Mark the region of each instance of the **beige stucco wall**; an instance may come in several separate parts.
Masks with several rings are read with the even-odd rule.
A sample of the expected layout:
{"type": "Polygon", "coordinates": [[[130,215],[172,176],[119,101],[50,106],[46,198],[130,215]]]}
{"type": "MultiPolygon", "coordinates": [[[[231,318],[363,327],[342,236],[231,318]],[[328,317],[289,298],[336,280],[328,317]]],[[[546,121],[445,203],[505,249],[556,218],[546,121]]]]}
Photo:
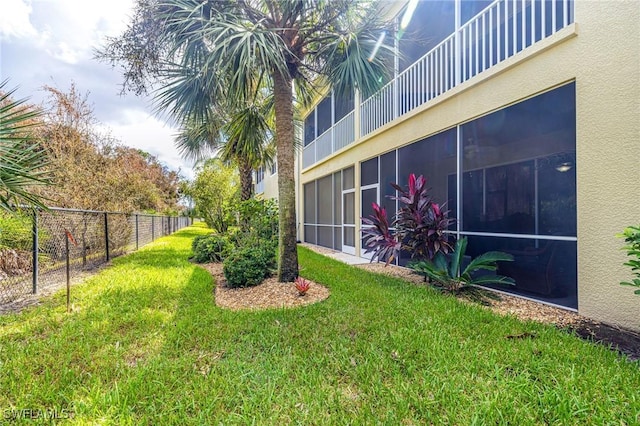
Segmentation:
{"type": "Polygon", "coordinates": [[[277,173],[272,175],[270,168],[265,171],[264,186],[264,190],[261,196],[266,199],[278,199],[278,184],[277,173]]]}
{"type": "Polygon", "coordinates": [[[620,251],[621,241],[613,236],[626,226],[640,223],[640,181],[637,176],[640,164],[640,3],[634,0],[621,2],[577,1],[575,7],[575,24],[451,91],[434,104],[426,105],[399,120],[393,122],[319,163],[302,171],[298,194],[302,194],[302,184],[412,142],[567,82],[575,80],[577,96],[578,262],[579,312],[590,317],[640,330],[640,296],[633,295],[633,289],[618,284],[621,280],[630,278],[630,271],[622,266],[626,256],[620,251]]]}
{"type": "Polygon", "coordinates": [[[620,249],[623,241],[613,236],[626,226],[640,223],[640,42],[640,2],[633,0],[621,2],[576,2],[576,17],[581,29],[576,48],[577,100],[577,145],[579,310],[582,314],[640,330],[640,296],[634,295],[631,287],[620,286],[618,282],[631,278],[630,269],[622,266],[626,256],[620,249]]]}

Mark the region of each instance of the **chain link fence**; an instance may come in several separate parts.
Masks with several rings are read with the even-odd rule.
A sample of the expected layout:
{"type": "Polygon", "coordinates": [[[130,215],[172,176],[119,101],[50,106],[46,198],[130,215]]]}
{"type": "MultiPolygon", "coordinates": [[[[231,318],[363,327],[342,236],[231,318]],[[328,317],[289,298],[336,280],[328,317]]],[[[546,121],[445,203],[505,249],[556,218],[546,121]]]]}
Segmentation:
{"type": "Polygon", "coordinates": [[[0,305],[8,303],[28,294],[35,293],[50,287],[58,286],[66,281],[68,273],[72,275],[92,270],[113,258],[138,249],[160,237],[167,235],[192,224],[192,219],[187,217],[178,217],[55,208],[46,211],[36,210],[0,215],[0,305]]]}

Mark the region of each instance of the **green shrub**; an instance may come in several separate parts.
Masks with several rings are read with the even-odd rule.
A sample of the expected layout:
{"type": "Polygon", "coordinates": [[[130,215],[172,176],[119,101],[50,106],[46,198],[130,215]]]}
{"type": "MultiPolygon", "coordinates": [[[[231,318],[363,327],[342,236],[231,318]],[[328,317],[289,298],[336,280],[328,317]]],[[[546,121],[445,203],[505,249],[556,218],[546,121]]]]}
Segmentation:
{"type": "Polygon", "coordinates": [[[621,248],[626,251],[628,256],[632,258],[629,261],[624,263],[624,265],[631,267],[632,274],[636,276],[629,282],[621,282],[622,285],[634,286],[639,288],[634,293],[640,295],[640,225],[638,226],[631,226],[625,229],[622,234],[619,234],[618,237],[624,238],[627,244],[621,248]]]}
{"type": "MultiPolygon", "coordinates": [[[[30,212],[17,212],[11,213],[4,211],[0,211],[0,248],[8,248],[20,250],[31,250],[33,237],[33,219],[30,212]]],[[[50,239],[50,235],[40,226],[38,234],[40,245],[44,245],[50,239]]]]}
{"type": "Polygon", "coordinates": [[[196,263],[218,262],[222,262],[232,250],[232,245],[226,237],[214,234],[208,235],[199,235],[193,240],[192,247],[194,254],[192,258],[196,263]]]}
{"type": "Polygon", "coordinates": [[[254,286],[259,284],[266,278],[271,275],[272,270],[276,268],[276,257],[274,245],[268,243],[256,246],[249,246],[238,249],[232,252],[224,261],[223,270],[228,286],[232,288],[254,286]]]}
{"type": "Polygon", "coordinates": [[[243,233],[259,240],[268,240],[277,239],[278,235],[278,206],[274,200],[260,200],[252,198],[238,204],[238,211],[240,226],[243,233]]]}

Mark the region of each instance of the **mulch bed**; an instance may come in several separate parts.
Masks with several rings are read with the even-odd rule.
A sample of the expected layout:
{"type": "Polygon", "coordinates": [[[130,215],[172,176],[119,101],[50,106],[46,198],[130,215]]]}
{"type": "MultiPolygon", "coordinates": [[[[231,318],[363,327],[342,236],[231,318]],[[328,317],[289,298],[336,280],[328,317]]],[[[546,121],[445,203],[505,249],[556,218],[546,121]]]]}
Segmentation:
{"type": "Polygon", "coordinates": [[[329,290],[324,286],[310,281],[310,287],[304,296],[300,296],[293,282],[289,283],[280,283],[275,276],[264,280],[260,285],[244,288],[229,288],[226,284],[221,263],[210,263],[200,265],[212,274],[215,280],[215,303],[221,307],[233,310],[254,310],[272,308],[287,308],[303,306],[319,302],[328,298],[330,294],[329,290]]]}

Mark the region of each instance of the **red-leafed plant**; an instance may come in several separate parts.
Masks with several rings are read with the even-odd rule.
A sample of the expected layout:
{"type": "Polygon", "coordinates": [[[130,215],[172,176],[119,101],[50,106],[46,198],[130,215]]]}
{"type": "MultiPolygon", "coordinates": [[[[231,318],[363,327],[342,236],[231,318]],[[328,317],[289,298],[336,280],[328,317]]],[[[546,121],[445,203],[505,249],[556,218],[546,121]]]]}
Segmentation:
{"type": "Polygon", "coordinates": [[[377,204],[372,202],[373,214],[367,218],[362,218],[363,223],[369,226],[362,229],[363,239],[363,244],[366,253],[373,252],[372,261],[376,259],[388,265],[397,255],[401,248],[401,245],[396,236],[390,229],[389,223],[387,217],[386,210],[377,204]]]}
{"type": "Polygon", "coordinates": [[[402,206],[396,213],[393,225],[389,225],[385,209],[373,203],[373,214],[366,218],[362,218],[364,225],[369,225],[362,230],[365,253],[373,253],[372,260],[378,259],[388,264],[398,255],[401,249],[408,251],[412,258],[432,260],[438,252],[448,253],[452,250],[449,235],[445,232],[454,221],[448,218],[448,211],[443,210],[440,205],[434,202],[428,193],[429,189],[426,185],[426,180],[422,175],[418,177],[411,173],[408,182],[408,188],[403,188],[396,184],[390,184],[398,192],[397,196],[391,198],[398,201],[402,206]]]}
{"type": "Polygon", "coordinates": [[[295,281],[295,286],[298,292],[299,296],[304,296],[307,292],[309,290],[310,286],[311,283],[307,280],[301,277],[297,277],[295,281]]]}

